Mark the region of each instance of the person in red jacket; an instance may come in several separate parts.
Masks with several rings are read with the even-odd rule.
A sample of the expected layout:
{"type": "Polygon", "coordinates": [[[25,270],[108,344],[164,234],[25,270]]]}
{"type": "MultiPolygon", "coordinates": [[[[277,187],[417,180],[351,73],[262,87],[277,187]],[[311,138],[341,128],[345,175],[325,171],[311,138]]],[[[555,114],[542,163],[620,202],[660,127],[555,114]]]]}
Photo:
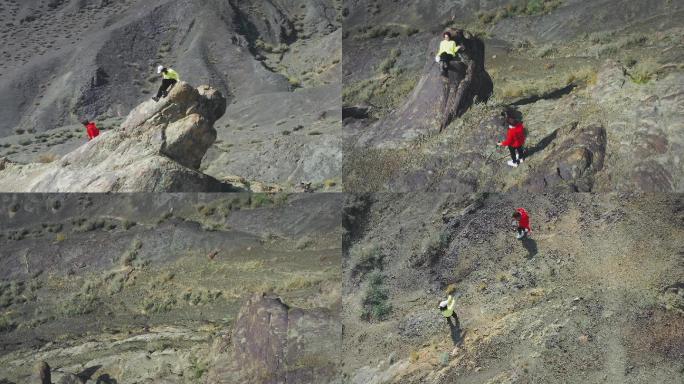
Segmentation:
{"type": "Polygon", "coordinates": [[[517,234],[516,238],[521,239],[527,236],[531,232],[529,216],[524,208],[517,208],[515,212],[514,212],[512,216],[517,222],[517,234]]]}
{"type": "Polygon", "coordinates": [[[503,141],[496,144],[500,146],[507,146],[509,149],[511,158],[508,162],[508,166],[517,167],[524,159],[523,146],[525,142],[525,135],[523,123],[519,121],[517,121],[512,115],[507,115],[506,120],[509,126],[506,139],[503,141]]]}
{"type": "Polygon", "coordinates": [[[89,138],[89,141],[98,136],[100,132],[99,131],[94,122],[91,122],[87,120],[85,120],[81,123],[86,127],[87,134],[89,138]]]}

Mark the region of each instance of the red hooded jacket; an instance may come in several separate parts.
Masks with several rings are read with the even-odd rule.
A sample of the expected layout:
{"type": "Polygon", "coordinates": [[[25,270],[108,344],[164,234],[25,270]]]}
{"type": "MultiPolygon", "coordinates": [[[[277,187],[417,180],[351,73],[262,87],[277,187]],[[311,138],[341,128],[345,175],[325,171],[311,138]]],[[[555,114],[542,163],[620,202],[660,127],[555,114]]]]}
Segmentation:
{"type": "Polygon", "coordinates": [[[89,139],[90,140],[91,140],[99,135],[100,132],[99,131],[94,122],[90,122],[86,125],[86,129],[89,139]]]}
{"type": "Polygon", "coordinates": [[[526,230],[531,231],[529,219],[529,215],[528,214],[524,208],[517,208],[516,211],[520,213],[521,217],[518,221],[518,226],[521,228],[528,229],[526,230]]]}
{"type": "Polygon", "coordinates": [[[525,142],[525,136],[523,123],[519,122],[514,126],[509,128],[507,132],[507,136],[505,140],[500,144],[503,146],[509,146],[514,148],[518,148],[523,146],[525,142]]]}

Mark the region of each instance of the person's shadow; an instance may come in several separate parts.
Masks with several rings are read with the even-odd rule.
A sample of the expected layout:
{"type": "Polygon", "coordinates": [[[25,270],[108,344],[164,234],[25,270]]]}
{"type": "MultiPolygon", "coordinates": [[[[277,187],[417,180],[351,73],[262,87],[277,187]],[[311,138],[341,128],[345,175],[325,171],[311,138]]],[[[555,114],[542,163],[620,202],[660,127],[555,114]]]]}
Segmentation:
{"type": "Polygon", "coordinates": [[[531,258],[535,256],[538,252],[538,248],[535,240],[531,239],[531,238],[526,236],[522,239],[521,240],[522,246],[526,249],[528,253],[527,258],[531,258]]]}
{"type": "Polygon", "coordinates": [[[454,320],[451,316],[447,320],[450,330],[451,338],[454,345],[455,346],[457,346],[461,342],[463,338],[459,320],[457,319],[454,320]]]}

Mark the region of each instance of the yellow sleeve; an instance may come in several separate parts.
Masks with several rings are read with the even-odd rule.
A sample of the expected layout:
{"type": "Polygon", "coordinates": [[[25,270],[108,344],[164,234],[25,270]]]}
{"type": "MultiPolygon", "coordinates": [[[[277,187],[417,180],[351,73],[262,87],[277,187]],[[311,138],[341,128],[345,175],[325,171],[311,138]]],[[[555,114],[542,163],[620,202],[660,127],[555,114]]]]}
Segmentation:
{"type": "Polygon", "coordinates": [[[168,69],[167,72],[167,77],[165,78],[171,79],[175,79],[173,80],[179,81],[179,77],[178,73],[174,70],[172,69],[168,69]]]}
{"type": "Polygon", "coordinates": [[[439,49],[437,53],[438,56],[445,52],[446,52],[443,40],[441,43],[440,41],[439,49]]]}
{"type": "Polygon", "coordinates": [[[449,295],[447,301],[447,308],[453,310],[455,302],[455,301],[452,295],[449,295]]]}

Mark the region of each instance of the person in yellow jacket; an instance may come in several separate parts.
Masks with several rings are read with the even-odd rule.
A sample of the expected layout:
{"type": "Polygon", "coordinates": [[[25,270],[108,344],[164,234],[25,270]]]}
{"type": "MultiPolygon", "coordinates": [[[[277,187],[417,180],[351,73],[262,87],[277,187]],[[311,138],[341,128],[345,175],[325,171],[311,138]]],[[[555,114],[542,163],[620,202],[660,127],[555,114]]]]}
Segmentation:
{"type": "Polygon", "coordinates": [[[180,81],[179,74],[174,70],[160,65],[157,69],[157,73],[162,75],[162,83],[155,97],[152,99],[158,102],[160,98],[168,96],[168,92],[172,89],[175,84],[180,81]]]}
{"type": "Polygon", "coordinates": [[[459,327],[459,320],[457,315],[454,309],[455,305],[455,300],[452,294],[448,294],[447,299],[440,302],[439,305],[439,309],[442,315],[446,318],[448,323],[449,323],[450,327],[459,327]],[[454,319],[455,323],[452,323],[452,318],[454,319]]]}
{"type": "Polygon", "coordinates": [[[452,36],[451,32],[447,31],[443,33],[443,39],[440,43],[439,50],[436,57],[436,61],[440,63],[443,77],[448,75],[449,63],[456,58],[458,52],[463,49],[462,46],[458,45],[452,36]]]}

